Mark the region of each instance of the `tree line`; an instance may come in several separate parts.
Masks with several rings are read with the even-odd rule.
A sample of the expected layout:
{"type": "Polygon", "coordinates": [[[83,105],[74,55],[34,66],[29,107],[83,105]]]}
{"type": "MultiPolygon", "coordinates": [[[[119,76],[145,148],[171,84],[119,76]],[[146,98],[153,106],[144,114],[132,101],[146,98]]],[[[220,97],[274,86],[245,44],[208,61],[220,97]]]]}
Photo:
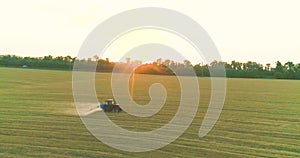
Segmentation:
{"type": "MultiPolygon", "coordinates": [[[[285,63],[282,63],[278,60],[275,67],[271,67],[271,64],[262,65],[262,64],[255,62],[249,61],[245,63],[241,62],[233,61],[230,63],[219,61],[214,61],[209,64],[200,64],[192,65],[190,61],[186,60],[182,62],[176,62],[168,59],[164,60],[160,58],[153,62],[152,63],[144,64],[135,69],[135,73],[147,74],[174,75],[172,68],[184,72],[185,67],[192,67],[194,70],[197,76],[208,77],[210,76],[209,69],[218,65],[221,65],[225,67],[227,77],[236,78],[262,78],[285,79],[300,79],[300,63],[296,64],[290,61],[285,63]]],[[[143,62],[136,60],[131,62],[129,57],[124,63],[120,62],[110,62],[108,58],[104,59],[100,59],[97,55],[92,58],[84,59],[80,59],[80,60],[70,56],[60,56],[54,57],[50,55],[42,57],[23,57],[12,55],[0,55],[0,66],[9,67],[23,67],[49,69],[55,69],[72,70],[75,61],[88,64],[97,62],[97,66],[96,71],[101,72],[111,72],[114,70],[118,72],[129,72],[137,65],[139,65],[143,62]]]]}

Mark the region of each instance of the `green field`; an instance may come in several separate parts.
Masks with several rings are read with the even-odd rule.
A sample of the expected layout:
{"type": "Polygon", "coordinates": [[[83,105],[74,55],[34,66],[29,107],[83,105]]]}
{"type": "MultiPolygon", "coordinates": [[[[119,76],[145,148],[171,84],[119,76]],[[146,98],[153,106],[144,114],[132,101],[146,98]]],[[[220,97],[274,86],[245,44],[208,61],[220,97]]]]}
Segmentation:
{"type": "MultiPolygon", "coordinates": [[[[116,150],[100,142],[90,134],[81,121],[76,112],[72,94],[72,72],[66,71],[22,69],[6,68],[0,68],[0,157],[300,157],[300,81],[286,80],[240,79],[227,79],[227,95],[223,111],[213,130],[203,138],[198,138],[198,132],[210,99],[210,78],[199,78],[201,94],[201,100],[197,114],[192,124],[183,135],[174,142],[167,146],[158,150],[144,153],[133,153],[116,150]]],[[[164,84],[168,92],[167,102],[163,109],[153,117],[145,118],[138,118],[122,113],[108,113],[109,117],[117,124],[127,129],[135,131],[149,131],[160,127],[169,121],[177,110],[180,93],[179,85],[175,76],[137,75],[133,98],[142,105],[149,101],[148,90],[150,84],[157,82],[164,84]]],[[[110,73],[97,73],[96,77],[97,92],[99,101],[112,97],[110,86],[110,73]]]]}

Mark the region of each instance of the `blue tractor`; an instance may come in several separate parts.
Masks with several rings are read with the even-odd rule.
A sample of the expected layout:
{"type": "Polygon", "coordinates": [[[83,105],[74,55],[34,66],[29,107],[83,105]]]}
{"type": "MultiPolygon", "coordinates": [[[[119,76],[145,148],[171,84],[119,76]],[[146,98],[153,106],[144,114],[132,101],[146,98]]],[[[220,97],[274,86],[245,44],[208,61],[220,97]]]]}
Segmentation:
{"type": "Polygon", "coordinates": [[[120,107],[120,105],[115,103],[114,99],[106,99],[105,102],[100,104],[100,109],[101,107],[104,111],[105,112],[121,112],[122,110],[120,107]]]}

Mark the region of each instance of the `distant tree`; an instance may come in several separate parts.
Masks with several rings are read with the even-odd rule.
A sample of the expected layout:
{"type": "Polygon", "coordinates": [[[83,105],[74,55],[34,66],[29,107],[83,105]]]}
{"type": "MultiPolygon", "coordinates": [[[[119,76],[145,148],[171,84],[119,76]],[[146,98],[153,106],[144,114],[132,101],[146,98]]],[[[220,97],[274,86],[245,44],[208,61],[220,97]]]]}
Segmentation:
{"type": "Polygon", "coordinates": [[[212,67],[217,67],[218,63],[219,62],[215,60],[211,62],[210,65],[212,67]]]}
{"type": "Polygon", "coordinates": [[[72,62],[73,58],[70,56],[66,56],[65,58],[64,56],[64,61],[71,62],[72,62]]]}
{"type": "Polygon", "coordinates": [[[295,70],[298,72],[300,72],[300,64],[298,64],[295,66],[295,70]]]}
{"type": "Polygon", "coordinates": [[[94,61],[98,61],[100,57],[98,55],[94,55],[93,58],[96,60],[94,61]]]}
{"type": "Polygon", "coordinates": [[[50,55],[46,56],[44,56],[43,60],[52,60],[54,58],[50,55]]]}
{"type": "Polygon", "coordinates": [[[284,66],[288,71],[294,72],[295,70],[295,69],[294,65],[295,67],[294,63],[289,61],[290,62],[285,63],[284,66]]]}
{"type": "Polygon", "coordinates": [[[238,70],[242,70],[242,66],[243,64],[239,62],[236,62],[237,71],[238,70]]]}
{"type": "Polygon", "coordinates": [[[191,62],[188,60],[184,60],[183,63],[184,61],[184,66],[191,66],[191,62]]]}
{"type": "Polygon", "coordinates": [[[269,63],[267,63],[265,69],[266,71],[270,71],[271,67],[271,64],[269,63]]]}
{"type": "Polygon", "coordinates": [[[284,71],[284,67],[280,61],[277,61],[276,64],[275,71],[278,72],[283,73],[284,71]]]}
{"type": "Polygon", "coordinates": [[[274,77],[274,78],[279,79],[283,79],[284,77],[283,73],[281,72],[275,72],[274,77]]]}
{"type": "Polygon", "coordinates": [[[234,59],[231,63],[231,68],[235,70],[237,69],[236,61],[234,59]]]}
{"type": "Polygon", "coordinates": [[[170,66],[170,61],[171,63],[170,59],[166,59],[163,63],[163,65],[168,66],[170,66]]]}

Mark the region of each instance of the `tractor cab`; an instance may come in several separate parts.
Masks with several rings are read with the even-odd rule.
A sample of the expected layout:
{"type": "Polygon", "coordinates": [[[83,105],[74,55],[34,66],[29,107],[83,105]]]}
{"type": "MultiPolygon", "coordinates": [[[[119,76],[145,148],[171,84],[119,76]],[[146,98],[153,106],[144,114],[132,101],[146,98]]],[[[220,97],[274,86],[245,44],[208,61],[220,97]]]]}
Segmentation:
{"type": "Polygon", "coordinates": [[[105,102],[106,105],[111,105],[115,104],[113,99],[106,99],[105,102]]]}

